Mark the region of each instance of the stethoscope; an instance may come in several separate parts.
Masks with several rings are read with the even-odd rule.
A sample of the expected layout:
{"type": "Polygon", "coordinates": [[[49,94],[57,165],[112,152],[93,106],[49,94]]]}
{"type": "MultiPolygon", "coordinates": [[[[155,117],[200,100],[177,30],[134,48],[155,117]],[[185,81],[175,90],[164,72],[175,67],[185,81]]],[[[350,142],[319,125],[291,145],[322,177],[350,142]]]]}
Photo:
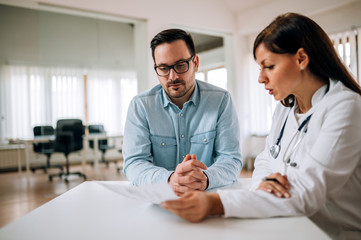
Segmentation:
{"type": "MultiPolygon", "coordinates": [[[[296,133],[292,138],[290,142],[290,144],[292,143],[294,139],[298,134],[302,134],[294,145],[292,149],[288,155],[288,157],[284,158],[283,163],[284,161],[285,167],[289,165],[292,167],[296,167],[298,163],[294,162],[291,162],[291,157],[297,148],[297,147],[307,132],[308,128],[308,124],[312,116],[312,114],[310,114],[301,124],[298,128],[296,133]],[[303,132],[303,135],[302,133],[302,129],[305,128],[303,132]]],[[[280,152],[281,148],[281,141],[286,124],[291,111],[292,111],[293,107],[294,104],[291,104],[291,108],[287,116],[283,125],[280,133],[277,139],[275,144],[270,148],[270,152],[271,156],[275,159],[277,158],[280,152]]],[[[327,84],[327,86],[324,94],[325,94],[329,91],[330,85],[331,84],[327,84]]],[[[286,149],[285,153],[288,153],[287,152],[289,145],[286,149]]]]}
{"type": "MultiPolygon", "coordinates": [[[[290,166],[295,167],[297,166],[297,163],[294,162],[290,163],[291,162],[290,157],[294,152],[298,145],[301,141],[303,137],[307,132],[308,128],[307,125],[310,120],[312,116],[312,114],[311,114],[301,123],[302,124],[298,127],[297,132],[293,137],[291,141],[292,142],[295,137],[298,133],[300,134],[302,133],[302,129],[305,128],[303,132],[304,133],[298,140],[293,147],[293,148],[287,158],[284,160],[285,164],[289,164],[290,166]]],[[[288,114],[282,128],[280,133],[277,139],[275,144],[270,148],[270,152],[271,156],[275,159],[277,158],[280,152],[281,148],[281,140],[283,136],[284,131],[288,118],[289,115],[290,114],[288,114]]],[[[289,113],[292,111],[290,109],[290,111],[289,113]]]]}

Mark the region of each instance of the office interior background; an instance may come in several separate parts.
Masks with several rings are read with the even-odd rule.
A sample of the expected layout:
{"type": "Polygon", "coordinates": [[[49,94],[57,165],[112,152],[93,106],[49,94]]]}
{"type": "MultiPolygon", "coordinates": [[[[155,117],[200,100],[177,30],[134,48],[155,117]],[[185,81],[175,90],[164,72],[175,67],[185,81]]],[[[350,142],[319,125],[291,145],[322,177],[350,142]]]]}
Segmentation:
{"type": "MultiPolygon", "coordinates": [[[[33,138],[33,127],[39,125],[51,125],[55,127],[57,120],[63,118],[77,118],[82,120],[85,125],[94,124],[103,124],[108,135],[123,135],[128,105],[133,96],[158,84],[158,80],[154,71],[149,44],[154,35],[167,28],[181,28],[192,33],[200,60],[200,66],[196,78],[216,85],[226,89],[230,92],[237,108],[241,129],[242,150],[245,163],[263,149],[264,139],[270,128],[273,110],[277,104],[258,82],[258,67],[253,58],[252,47],[255,36],[279,14],[287,12],[297,12],[312,18],[329,34],[340,56],[360,84],[361,74],[361,0],[306,0],[302,1],[288,0],[201,0],[195,1],[135,0],[131,1],[125,0],[0,0],[0,172],[17,169],[17,148],[21,145],[9,146],[18,139],[33,138]]],[[[120,156],[121,141],[115,141],[117,147],[107,153],[107,158],[116,158],[120,156]]],[[[45,157],[33,152],[30,163],[40,163],[45,157]]],[[[69,159],[76,164],[81,158],[80,154],[72,154],[69,159]]],[[[55,155],[53,161],[63,163],[63,156],[55,155]]],[[[22,148],[21,156],[24,165],[24,153],[22,148]]],[[[91,151],[86,158],[91,159],[91,151]]]]}
{"type": "MultiPolygon", "coordinates": [[[[133,96],[158,84],[150,52],[149,43],[153,36],[160,31],[167,28],[181,28],[190,32],[193,36],[200,59],[200,68],[195,78],[217,85],[230,91],[236,105],[241,126],[242,146],[244,156],[251,155],[262,147],[252,146],[255,136],[267,136],[276,103],[257,82],[258,68],[252,57],[252,44],[257,33],[279,14],[292,11],[307,15],[321,25],[331,37],[340,56],[358,81],[360,81],[360,47],[361,1],[355,0],[288,1],[284,0],[209,0],[173,2],[160,0],[152,1],[81,1],[47,0],[43,1],[29,0],[0,0],[0,144],[6,145],[9,141],[33,136],[33,127],[37,125],[55,125],[59,118],[79,118],[86,124],[103,124],[108,134],[123,134],[128,104],[133,96]]],[[[7,159],[6,164],[0,150],[0,169],[13,166],[12,160],[7,159]]]]}

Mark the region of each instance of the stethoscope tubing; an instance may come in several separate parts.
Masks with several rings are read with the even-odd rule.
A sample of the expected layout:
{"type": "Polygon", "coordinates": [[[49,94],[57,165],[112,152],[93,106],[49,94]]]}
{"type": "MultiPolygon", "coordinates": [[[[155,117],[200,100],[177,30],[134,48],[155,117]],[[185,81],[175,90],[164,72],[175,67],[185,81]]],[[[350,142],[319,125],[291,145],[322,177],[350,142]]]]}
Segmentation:
{"type": "MultiPolygon", "coordinates": [[[[280,152],[281,148],[281,140],[283,136],[284,131],[289,115],[292,110],[292,108],[291,108],[286,118],[279,135],[276,141],[275,145],[272,146],[270,150],[270,152],[271,156],[275,159],[277,158],[280,152]]],[[[310,114],[300,125],[297,130],[297,132],[301,132],[302,130],[310,120],[312,116],[312,114],[310,114]]],[[[308,128],[306,126],[304,133],[307,133],[308,128]]],[[[299,143],[299,140],[296,144],[296,147],[299,143]]],[[[293,140],[294,136],[292,139],[293,140]]]]}

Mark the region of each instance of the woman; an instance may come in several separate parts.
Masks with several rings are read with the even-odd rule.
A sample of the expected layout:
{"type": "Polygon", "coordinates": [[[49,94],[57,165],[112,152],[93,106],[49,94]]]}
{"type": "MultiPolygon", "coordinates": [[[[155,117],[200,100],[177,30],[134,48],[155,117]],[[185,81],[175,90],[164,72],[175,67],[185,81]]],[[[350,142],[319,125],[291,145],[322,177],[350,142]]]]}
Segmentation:
{"type": "Polygon", "coordinates": [[[272,127],[266,143],[265,150],[257,157],[253,174],[251,190],[220,190],[216,193],[192,192],[183,195],[179,200],[163,202],[163,207],[192,222],[198,222],[210,215],[222,215],[226,217],[257,218],[280,216],[306,215],[334,238],[361,238],[361,101],[361,89],[341,62],[328,36],[315,22],[304,16],[293,13],[288,13],[278,17],[257,36],[253,51],[255,59],[260,66],[259,81],[274,98],[280,101],[274,113],[272,127]]]}

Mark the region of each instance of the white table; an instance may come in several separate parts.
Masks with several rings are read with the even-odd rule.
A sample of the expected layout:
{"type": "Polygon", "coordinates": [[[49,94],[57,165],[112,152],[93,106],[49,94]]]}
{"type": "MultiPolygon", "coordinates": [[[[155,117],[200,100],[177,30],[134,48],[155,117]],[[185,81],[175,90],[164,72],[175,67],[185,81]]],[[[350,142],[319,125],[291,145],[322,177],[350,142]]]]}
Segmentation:
{"type": "MultiPolygon", "coordinates": [[[[87,181],[38,208],[12,223],[0,229],[0,239],[13,240],[33,239],[40,240],[49,240],[80,239],[95,240],[104,239],[108,240],[131,239],[183,240],[196,239],[218,240],[247,239],[303,239],[330,239],[321,230],[306,217],[273,218],[265,219],[243,219],[214,217],[197,224],[190,223],[163,209],[159,206],[126,198],[102,186],[96,182],[87,181]]],[[[106,182],[106,184],[120,184],[117,182],[106,182]]]]}
{"type": "Polygon", "coordinates": [[[122,138],[124,136],[120,135],[114,135],[96,134],[91,134],[87,135],[84,135],[83,140],[83,146],[82,165],[84,170],[85,168],[86,161],[85,146],[87,146],[87,142],[92,139],[94,143],[93,148],[94,167],[94,171],[96,175],[99,173],[99,159],[100,159],[98,155],[99,151],[99,146],[98,142],[99,140],[112,139],[122,138]]]}

